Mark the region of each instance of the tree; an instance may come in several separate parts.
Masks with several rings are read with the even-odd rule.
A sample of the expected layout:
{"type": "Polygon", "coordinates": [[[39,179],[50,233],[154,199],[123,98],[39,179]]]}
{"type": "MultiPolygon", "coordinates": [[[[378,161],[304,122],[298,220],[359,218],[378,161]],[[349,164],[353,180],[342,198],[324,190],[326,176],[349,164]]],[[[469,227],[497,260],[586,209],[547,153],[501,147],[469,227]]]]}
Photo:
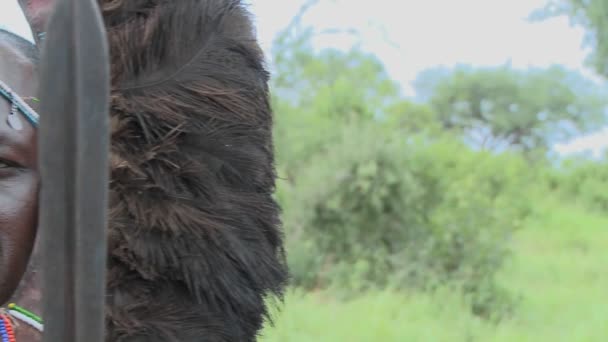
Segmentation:
{"type": "Polygon", "coordinates": [[[356,46],[347,51],[329,48],[318,51],[314,48],[312,42],[315,36],[324,32],[316,32],[313,28],[302,26],[299,22],[288,27],[279,34],[273,45],[272,51],[274,76],[273,89],[275,95],[300,106],[309,106],[314,102],[327,100],[329,106],[325,108],[324,113],[334,116],[349,116],[354,111],[361,115],[375,116],[378,111],[391,102],[399,98],[400,90],[398,84],[388,76],[383,63],[372,53],[366,52],[356,46]],[[373,113],[365,112],[365,107],[374,108],[373,113]]]}
{"type": "Polygon", "coordinates": [[[454,68],[448,75],[443,69],[438,73],[429,72],[422,74],[433,76],[428,83],[418,79],[417,86],[424,85],[421,91],[430,92],[429,101],[444,128],[460,133],[473,145],[484,149],[499,150],[508,148],[529,151],[537,149],[545,150],[555,143],[569,139],[576,135],[589,132],[605,121],[604,108],[606,104],[602,90],[579,74],[556,66],[548,69],[534,69],[520,71],[507,67],[478,69],[463,66],[454,68]],[[443,77],[435,77],[439,73],[443,77]]]}
{"type": "Polygon", "coordinates": [[[559,16],[567,16],[573,25],[581,26],[586,30],[585,45],[591,48],[591,52],[588,57],[587,63],[601,75],[608,78],[608,20],[608,0],[549,0],[544,7],[533,12],[531,16],[531,20],[538,21],[559,16]]]}
{"type": "MultiPolygon", "coordinates": [[[[315,154],[321,152],[337,138],[343,126],[365,122],[374,123],[396,111],[395,103],[401,100],[399,85],[387,74],[383,64],[374,54],[363,50],[357,44],[347,51],[329,48],[319,50],[313,46],[315,36],[328,33],[327,31],[318,31],[302,23],[302,18],[318,1],[307,1],[288,26],[279,33],[273,44],[272,51],[272,63],[273,81],[272,85],[273,103],[276,114],[275,135],[278,147],[278,158],[282,168],[281,172],[292,180],[291,174],[315,154]]],[[[346,32],[357,35],[352,29],[346,32]]],[[[331,29],[332,34],[341,30],[331,29]]]]}

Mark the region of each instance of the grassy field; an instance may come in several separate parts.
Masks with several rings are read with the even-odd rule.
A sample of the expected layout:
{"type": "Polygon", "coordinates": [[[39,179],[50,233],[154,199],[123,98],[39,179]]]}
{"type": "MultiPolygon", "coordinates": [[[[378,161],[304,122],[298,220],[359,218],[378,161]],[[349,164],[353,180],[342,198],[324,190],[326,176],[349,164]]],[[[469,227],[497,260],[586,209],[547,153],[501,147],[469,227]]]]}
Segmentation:
{"type": "Polygon", "coordinates": [[[530,221],[527,228],[519,232],[513,244],[514,255],[500,275],[502,284],[522,298],[513,318],[494,326],[470,315],[458,296],[451,293],[439,293],[433,296],[401,293],[370,293],[350,302],[339,302],[326,293],[304,294],[294,291],[289,294],[282,312],[275,316],[275,327],[266,327],[261,342],[294,341],[461,341],[608,341],[608,217],[589,213],[575,207],[547,205],[540,215],[530,221]]]}

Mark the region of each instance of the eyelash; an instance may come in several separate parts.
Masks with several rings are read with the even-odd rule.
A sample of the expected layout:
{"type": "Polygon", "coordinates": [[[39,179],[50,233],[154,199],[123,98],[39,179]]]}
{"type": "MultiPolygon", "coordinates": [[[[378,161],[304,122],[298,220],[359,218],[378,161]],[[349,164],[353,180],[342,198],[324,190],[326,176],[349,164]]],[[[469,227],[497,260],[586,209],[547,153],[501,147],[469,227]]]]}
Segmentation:
{"type": "Polygon", "coordinates": [[[15,168],[21,169],[21,166],[14,162],[6,160],[7,159],[0,158],[0,169],[15,168]]]}

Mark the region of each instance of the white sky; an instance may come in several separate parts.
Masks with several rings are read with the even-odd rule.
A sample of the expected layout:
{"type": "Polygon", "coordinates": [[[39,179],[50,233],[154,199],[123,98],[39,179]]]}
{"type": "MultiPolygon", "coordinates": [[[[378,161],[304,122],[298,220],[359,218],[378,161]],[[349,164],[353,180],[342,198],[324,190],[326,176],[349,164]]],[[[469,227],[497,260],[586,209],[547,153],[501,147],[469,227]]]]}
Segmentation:
{"type": "MultiPolygon", "coordinates": [[[[406,95],[413,95],[410,84],[419,72],[430,67],[463,63],[481,66],[502,64],[510,60],[514,67],[541,66],[560,64],[580,70],[590,76],[594,75],[582,66],[586,52],[581,48],[583,33],[582,29],[570,27],[566,18],[558,18],[540,23],[528,23],[525,18],[536,8],[541,7],[545,0],[423,0],[383,0],[365,1],[343,0],[321,0],[321,4],[315,7],[306,17],[306,22],[318,28],[357,28],[362,34],[364,48],[374,51],[385,64],[392,77],[401,83],[406,95]]],[[[264,49],[268,51],[276,33],[288,24],[303,0],[249,0],[256,19],[259,38],[264,49]]],[[[17,0],[0,0],[0,25],[30,38],[29,31],[17,4],[17,0]]],[[[595,150],[608,145],[608,129],[600,134],[579,139],[572,143],[556,147],[561,153],[570,153],[590,149],[595,150]]],[[[320,46],[349,47],[353,42],[353,38],[342,35],[324,35],[315,42],[320,46]]]]}

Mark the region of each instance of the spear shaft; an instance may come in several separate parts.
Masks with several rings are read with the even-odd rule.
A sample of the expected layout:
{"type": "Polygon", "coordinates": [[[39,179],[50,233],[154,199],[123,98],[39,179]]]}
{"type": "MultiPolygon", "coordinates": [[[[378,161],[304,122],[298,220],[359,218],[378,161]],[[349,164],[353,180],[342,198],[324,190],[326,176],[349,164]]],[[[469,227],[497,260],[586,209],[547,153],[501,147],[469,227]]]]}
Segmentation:
{"type": "Polygon", "coordinates": [[[43,315],[45,326],[43,341],[82,342],[104,342],[105,281],[107,250],[106,234],[109,173],[109,57],[105,31],[97,0],[58,0],[48,25],[43,50],[40,96],[39,154],[41,181],[39,232],[42,240],[43,265],[43,315]]]}

